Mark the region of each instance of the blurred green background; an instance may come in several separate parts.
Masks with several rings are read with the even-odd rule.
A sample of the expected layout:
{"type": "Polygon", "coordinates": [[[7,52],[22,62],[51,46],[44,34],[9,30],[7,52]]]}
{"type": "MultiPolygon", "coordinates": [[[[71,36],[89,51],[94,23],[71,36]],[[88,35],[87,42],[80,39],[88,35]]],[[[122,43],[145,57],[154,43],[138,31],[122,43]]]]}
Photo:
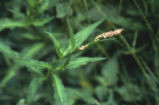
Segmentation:
{"type": "Polygon", "coordinates": [[[159,50],[159,29],[158,25],[159,21],[159,0],[1,0],[0,3],[0,80],[0,104],[3,105],[159,105],[159,50]],[[92,41],[99,34],[117,29],[122,27],[124,30],[120,35],[102,40],[96,43],[90,43],[89,47],[82,51],[81,51],[76,48],[92,41]]]}

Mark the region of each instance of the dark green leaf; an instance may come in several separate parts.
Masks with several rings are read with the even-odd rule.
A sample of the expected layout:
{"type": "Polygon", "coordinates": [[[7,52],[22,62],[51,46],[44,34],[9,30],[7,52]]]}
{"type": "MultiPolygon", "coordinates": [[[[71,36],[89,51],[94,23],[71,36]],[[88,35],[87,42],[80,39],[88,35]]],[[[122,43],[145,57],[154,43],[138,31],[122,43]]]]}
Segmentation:
{"type": "Polygon", "coordinates": [[[117,77],[118,71],[118,63],[116,58],[113,58],[111,59],[103,66],[102,73],[105,83],[104,85],[108,86],[116,84],[116,83],[118,80],[118,75],[117,77]]]}
{"type": "Polygon", "coordinates": [[[92,91],[89,89],[83,89],[75,88],[77,89],[73,88],[67,88],[67,90],[66,88],[67,92],[69,99],[68,98],[69,105],[75,105],[73,104],[76,100],[80,99],[86,103],[90,105],[96,105],[96,100],[92,95],[92,91]]]}
{"type": "Polygon", "coordinates": [[[27,102],[31,103],[29,102],[36,102],[34,101],[38,100],[39,96],[37,93],[38,89],[42,86],[41,85],[45,79],[45,77],[38,78],[36,76],[35,79],[34,77],[30,83],[29,88],[29,94],[27,98],[27,102]]]}
{"type": "Polygon", "coordinates": [[[141,91],[138,86],[133,84],[128,83],[126,84],[121,87],[116,89],[117,91],[124,100],[128,102],[132,102],[136,100],[140,100],[142,95],[141,96],[141,91]]]}
{"type": "Polygon", "coordinates": [[[63,17],[68,16],[72,14],[72,9],[68,4],[64,3],[60,3],[56,5],[56,9],[57,13],[56,17],[61,18],[65,18],[63,17]]]}

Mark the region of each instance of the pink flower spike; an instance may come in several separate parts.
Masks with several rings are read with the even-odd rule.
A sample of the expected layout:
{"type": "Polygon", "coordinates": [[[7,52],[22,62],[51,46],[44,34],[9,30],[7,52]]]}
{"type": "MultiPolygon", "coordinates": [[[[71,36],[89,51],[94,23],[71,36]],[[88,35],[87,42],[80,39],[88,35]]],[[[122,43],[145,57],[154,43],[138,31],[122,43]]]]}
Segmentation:
{"type": "Polygon", "coordinates": [[[83,50],[88,47],[85,45],[82,46],[81,46],[77,49],[82,50],[83,50]]]}
{"type": "Polygon", "coordinates": [[[97,41],[102,38],[106,38],[114,36],[119,34],[123,31],[122,27],[121,29],[117,29],[113,31],[108,31],[110,32],[103,33],[95,37],[94,41],[97,41]]]}

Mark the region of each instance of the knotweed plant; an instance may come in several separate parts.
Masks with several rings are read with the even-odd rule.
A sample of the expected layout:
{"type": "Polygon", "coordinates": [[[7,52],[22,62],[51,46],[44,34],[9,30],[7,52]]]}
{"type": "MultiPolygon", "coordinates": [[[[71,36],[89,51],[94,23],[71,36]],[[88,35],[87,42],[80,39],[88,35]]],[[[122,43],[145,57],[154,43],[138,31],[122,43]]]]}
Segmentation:
{"type": "Polygon", "coordinates": [[[125,104],[134,105],[139,105],[142,103],[145,105],[159,105],[159,29],[157,24],[159,20],[158,10],[159,0],[119,0],[117,3],[116,0],[64,0],[42,0],[1,0],[0,5],[0,69],[0,105],[121,105],[125,104]],[[123,34],[130,34],[125,37],[121,35],[119,36],[120,40],[116,40],[114,44],[110,43],[99,43],[114,39],[109,37],[114,37],[123,32],[123,28],[115,28],[116,26],[122,27],[128,31],[123,34]],[[116,29],[111,31],[99,33],[88,42],[86,42],[92,33],[98,30],[109,29],[110,27],[116,29]],[[93,46],[91,50],[86,53],[82,54],[89,46],[93,46]],[[94,62],[98,62],[101,64],[90,64],[94,62]],[[93,44],[96,44],[98,48],[94,48],[93,44]],[[126,6],[131,8],[126,8],[124,4],[128,4],[126,6]],[[102,23],[102,27],[97,27],[102,23]]]}

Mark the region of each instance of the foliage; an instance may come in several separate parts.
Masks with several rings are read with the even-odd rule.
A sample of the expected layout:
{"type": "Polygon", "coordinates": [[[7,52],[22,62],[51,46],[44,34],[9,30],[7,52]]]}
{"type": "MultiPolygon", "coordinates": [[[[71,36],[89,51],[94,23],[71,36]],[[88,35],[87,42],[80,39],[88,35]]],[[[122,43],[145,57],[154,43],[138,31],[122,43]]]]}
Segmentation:
{"type": "Polygon", "coordinates": [[[2,0],[0,3],[0,8],[1,12],[0,17],[0,65],[1,69],[0,74],[0,103],[4,105],[128,105],[136,105],[145,104],[143,105],[159,104],[159,92],[158,88],[159,84],[159,46],[159,31],[157,23],[159,22],[158,18],[159,0],[153,0],[148,1],[144,0],[133,0],[129,1],[125,0],[64,0],[24,0],[2,0]],[[93,42],[94,38],[99,34],[119,28],[124,28],[124,32],[117,36],[96,42],[93,42]],[[89,45],[89,46],[83,50],[77,49],[84,44],[89,45]]]}

